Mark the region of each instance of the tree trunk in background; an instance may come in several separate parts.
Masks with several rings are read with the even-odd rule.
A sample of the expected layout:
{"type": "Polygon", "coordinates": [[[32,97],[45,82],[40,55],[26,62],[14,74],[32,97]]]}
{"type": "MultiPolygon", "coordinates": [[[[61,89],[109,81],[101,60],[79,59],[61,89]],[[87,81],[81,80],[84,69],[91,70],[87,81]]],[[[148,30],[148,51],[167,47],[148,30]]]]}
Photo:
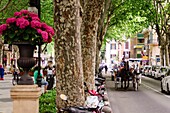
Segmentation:
{"type": "Polygon", "coordinates": [[[164,57],[165,51],[164,50],[165,48],[164,41],[165,43],[164,38],[162,35],[160,31],[159,25],[157,23],[156,25],[156,32],[158,36],[159,44],[161,46],[160,51],[160,62],[163,67],[164,65],[164,57]]]}
{"type": "Polygon", "coordinates": [[[170,64],[170,45],[168,45],[168,53],[169,57],[168,55],[169,59],[169,63],[168,67],[170,64]]]}
{"type": "Polygon", "coordinates": [[[169,66],[169,49],[168,51],[169,44],[169,40],[170,36],[169,38],[167,33],[166,35],[166,39],[165,46],[165,62],[166,66],[169,66]]]}
{"type": "Polygon", "coordinates": [[[169,59],[169,63],[168,67],[170,64],[170,43],[168,46],[168,53],[169,57],[168,55],[169,59]]]}
{"type": "Polygon", "coordinates": [[[80,5],[79,0],[63,0],[57,1],[59,0],[54,0],[54,4],[55,8],[54,13],[54,19],[56,30],[55,47],[55,51],[56,59],[55,57],[56,67],[56,87],[57,93],[56,100],[57,108],[59,109],[63,107],[70,106],[79,106],[84,105],[85,100],[84,98],[84,94],[83,73],[82,65],[81,48],[81,43],[80,30],[81,24],[80,9],[80,5]],[[68,101],[62,101],[60,98],[60,94],[64,94],[68,97],[68,101]]]}
{"type": "Polygon", "coordinates": [[[161,61],[160,59],[160,61],[162,66],[166,65],[165,64],[164,61],[165,49],[164,45],[161,45],[160,54],[161,61]]]}
{"type": "Polygon", "coordinates": [[[98,72],[99,66],[100,60],[101,60],[99,55],[100,53],[100,51],[104,37],[106,33],[108,25],[109,25],[112,13],[111,14],[111,9],[112,5],[111,0],[105,0],[104,8],[102,9],[104,9],[102,13],[101,14],[100,19],[98,25],[99,23],[99,26],[97,31],[97,35],[96,48],[97,48],[96,53],[96,64],[95,68],[97,74],[98,72]],[[106,20],[106,24],[105,22],[106,20]]]}
{"type": "Polygon", "coordinates": [[[83,66],[84,81],[85,81],[89,90],[95,88],[95,80],[94,82],[95,76],[95,72],[96,50],[96,41],[98,25],[98,21],[100,17],[101,12],[103,7],[104,0],[87,0],[82,4],[83,10],[83,15],[81,31],[82,42],[81,40],[82,48],[83,66]]]}

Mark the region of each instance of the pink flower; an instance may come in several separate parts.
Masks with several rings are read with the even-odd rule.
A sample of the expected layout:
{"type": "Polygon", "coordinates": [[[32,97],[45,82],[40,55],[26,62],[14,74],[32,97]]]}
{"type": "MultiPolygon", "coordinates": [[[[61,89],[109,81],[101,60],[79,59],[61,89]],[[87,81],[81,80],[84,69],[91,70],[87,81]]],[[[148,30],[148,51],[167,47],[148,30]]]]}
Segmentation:
{"type": "Polygon", "coordinates": [[[42,27],[43,28],[49,33],[53,36],[54,34],[54,29],[46,24],[47,23],[41,23],[42,27]]]}
{"type": "Polygon", "coordinates": [[[0,25],[0,34],[3,34],[1,33],[7,29],[7,24],[4,24],[0,25]]]}
{"type": "Polygon", "coordinates": [[[30,11],[29,16],[34,17],[38,17],[38,15],[34,13],[31,12],[30,11]]]}
{"type": "Polygon", "coordinates": [[[14,16],[18,17],[16,16],[21,16],[21,12],[16,12],[15,11],[14,16]]]}
{"type": "Polygon", "coordinates": [[[28,19],[28,18],[27,14],[26,16],[22,16],[23,18],[28,19]]]}
{"type": "Polygon", "coordinates": [[[37,17],[32,17],[32,20],[36,20],[39,21],[41,20],[37,17]]]}
{"type": "Polygon", "coordinates": [[[49,26],[45,23],[41,23],[42,27],[43,28],[45,29],[49,26]]]}
{"type": "Polygon", "coordinates": [[[20,27],[22,29],[23,29],[29,25],[29,21],[23,18],[18,18],[16,21],[16,25],[20,27]]]}
{"type": "Polygon", "coordinates": [[[40,35],[42,31],[41,29],[37,29],[37,31],[40,35]]]}
{"type": "Polygon", "coordinates": [[[21,10],[20,12],[23,14],[28,14],[30,12],[27,10],[21,10]]]}
{"type": "Polygon", "coordinates": [[[34,28],[40,28],[41,27],[41,23],[38,21],[32,20],[31,23],[31,27],[34,28]]]}
{"type": "Polygon", "coordinates": [[[16,18],[12,17],[13,18],[8,18],[6,21],[7,24],[10,24],[16,22],[16,18]]]}
{"type": "Polygon", "coordinates": [[[41,34],[44,42],[48,42],[48,33],[46,31],[42,31],[41,34]]]}
{"type": "Polygon", "coordinates": [[[53,37],[54,33],[54,29],[52,27],[48,26],[46,27],[46,31],[52,35],[53,37]]]}

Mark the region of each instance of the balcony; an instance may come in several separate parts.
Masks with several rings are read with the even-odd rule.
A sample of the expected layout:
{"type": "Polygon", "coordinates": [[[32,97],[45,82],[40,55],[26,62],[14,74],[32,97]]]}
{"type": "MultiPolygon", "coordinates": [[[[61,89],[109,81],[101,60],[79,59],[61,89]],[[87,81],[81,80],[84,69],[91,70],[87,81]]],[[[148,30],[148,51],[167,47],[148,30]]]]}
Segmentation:
{"type": "Polygon", "coordinates": [[[138,33],[137,35],[137,39],[144,39],[144,35],[142,33],[138,33]]]}
{"type": "Polygon", "coordinates": [[[133,48],[138,49],[142,49],[144,45],[145,44],[138,44],[133,46],[135,47],[133,48]]]}

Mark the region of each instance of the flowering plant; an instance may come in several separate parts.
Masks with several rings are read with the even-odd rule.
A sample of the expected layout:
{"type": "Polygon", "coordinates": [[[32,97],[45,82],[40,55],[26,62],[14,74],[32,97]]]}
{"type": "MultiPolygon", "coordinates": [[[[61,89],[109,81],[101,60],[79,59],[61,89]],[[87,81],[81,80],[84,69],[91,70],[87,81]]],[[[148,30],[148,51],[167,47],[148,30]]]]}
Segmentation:
{"type": "Polygon", "coordinates": [[[17,42],[26,41],[32,42],[32,44],[46,43],[50,43],[52,41],[52,37],[54,34],[54,29],[46,24],[47,23],[40,22],[40,18],[39,20],[38,15],[32,12],[30,12],[27,10],[21,10],[20,12],[16,12],[14,13],[14,17],[8,18],[7,19],[5,24],[0,25],[0,35],[1,35],[5,36],[3,37],[6,42],[10,44],[17,41],[17,42]]]}

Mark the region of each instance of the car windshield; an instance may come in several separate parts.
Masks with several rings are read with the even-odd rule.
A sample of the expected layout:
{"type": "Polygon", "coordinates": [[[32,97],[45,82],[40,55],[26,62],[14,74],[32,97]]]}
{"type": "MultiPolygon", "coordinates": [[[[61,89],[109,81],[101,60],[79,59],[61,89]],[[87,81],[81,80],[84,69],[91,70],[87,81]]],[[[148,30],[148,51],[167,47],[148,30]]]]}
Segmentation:
{"type": "Polygon", "coordinates": [[[168,70],[165,68],[161,68],[161,72],[166,72],[168,70]]]}

